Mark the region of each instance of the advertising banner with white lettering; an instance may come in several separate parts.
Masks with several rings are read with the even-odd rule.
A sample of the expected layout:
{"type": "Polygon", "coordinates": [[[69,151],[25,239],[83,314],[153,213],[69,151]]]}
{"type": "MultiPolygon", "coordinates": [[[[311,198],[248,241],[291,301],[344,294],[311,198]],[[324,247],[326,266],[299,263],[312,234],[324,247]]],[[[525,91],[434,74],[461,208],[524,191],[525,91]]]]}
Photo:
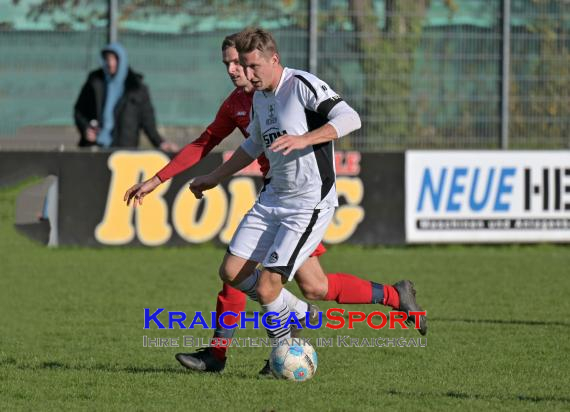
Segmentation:
{"type": "Polygon", "coordinates": [[[448,243],[453,242],[477,243],[498,242],[540,242],[545,241],[570,242],[570,151],[408,151],[405,156],[406,240],[411,243],[434,242],[448,243]]]}

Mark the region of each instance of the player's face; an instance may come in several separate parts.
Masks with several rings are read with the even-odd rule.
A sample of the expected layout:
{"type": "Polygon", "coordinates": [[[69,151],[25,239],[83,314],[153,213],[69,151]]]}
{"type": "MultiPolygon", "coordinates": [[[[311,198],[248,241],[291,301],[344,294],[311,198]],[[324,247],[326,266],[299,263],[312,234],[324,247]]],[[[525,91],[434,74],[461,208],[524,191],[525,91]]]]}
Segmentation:
{"type": "Polygon", "coordinates": [[[113,53],[107,52],[104,56],[105,63],[109,74],[112,76],[116,75],[118,64],[118,60],[117,56],[113,53]]]}
{"type": "Polygon", "coordinates": [[[240,54],[240,61],[243,67],[247,78],[256,90],[274,91],[280,81],[279,60],[278,54],[266,55],[258,50],[255,50],[249,53],[240,54]]]}
{"type": "Polygon", "coordinates": [[[223,62],[226,66],[226,70],[233,84],[237,87],[245,87],[250,84],[246,77],[242,66],[240,65],[238,51],[233,47],[226,47],[222,52],[222,56],[223,62]]]}

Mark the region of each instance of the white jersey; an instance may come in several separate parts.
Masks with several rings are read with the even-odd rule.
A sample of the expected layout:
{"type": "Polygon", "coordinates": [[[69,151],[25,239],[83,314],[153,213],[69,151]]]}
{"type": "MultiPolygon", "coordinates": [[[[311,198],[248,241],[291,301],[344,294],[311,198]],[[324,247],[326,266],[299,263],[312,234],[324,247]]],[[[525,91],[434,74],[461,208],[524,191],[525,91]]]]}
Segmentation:
{"type": "Polygon", "coordinates": [[[240,147],[254,159],[263,153],[269,161],[270,169],[266,177],[266,183],[259,196],[259,203],[263,205],[300,209],[324,209],[338,206],[335,184],[334,150],[332,141],[308,147],[302,150],[295,150],[285,156],[280,152],[273,152],[268,149],[275,139],[285,134],[302,135],[328,123],[335,127],[339,137],[361,126],[358,115],[324,82],[312,74],[298,70],[285,68],[275,92],[256,91],[253,100],[251,121],[248,130],[249,136],[240,147]],[[341,115],[348,113],[359,121],[357,127],[347,126],[341,115]]]}

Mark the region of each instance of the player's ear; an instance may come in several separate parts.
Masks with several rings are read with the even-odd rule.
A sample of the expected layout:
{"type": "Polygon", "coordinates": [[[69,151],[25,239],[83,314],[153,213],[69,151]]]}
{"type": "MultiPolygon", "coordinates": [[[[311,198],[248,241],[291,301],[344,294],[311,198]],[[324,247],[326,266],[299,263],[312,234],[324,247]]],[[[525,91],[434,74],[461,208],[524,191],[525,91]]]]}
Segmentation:
{"type": "Polygon", "coordinates": [[[276,53],[274,53],[272,57],[272,61],[273,63],[278,65],[280,62],[280,58],[278,54],[276,53]]]}

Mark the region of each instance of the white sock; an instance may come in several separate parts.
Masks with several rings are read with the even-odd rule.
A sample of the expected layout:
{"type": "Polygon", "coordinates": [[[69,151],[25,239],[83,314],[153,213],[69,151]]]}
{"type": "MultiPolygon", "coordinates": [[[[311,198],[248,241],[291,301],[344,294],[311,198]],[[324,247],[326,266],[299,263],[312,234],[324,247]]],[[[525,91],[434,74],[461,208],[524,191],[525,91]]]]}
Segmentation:
{"type": "Polygon", "coordinates": [[[268,304],[261,306],[264,313],[271,312],[277,313],[278,315],[267,316],[267,323],[278,323],[282,326],[280,328],[272,329],[266,329],[268,337],[272,339],[276,339],[280,342],[283,340],[290,338],[290,325],[285,325],[289,317],[290,311],[288,306],[284,298],[283,288],[276,300],[268,304]]]}
{"type": "Polygon", "coordinates": [[[308,310],[308,303],[298,298],[293,294],[289,291],[283,287],[282,291],[285,301],[291,311],[294,311],[298,320],[302,320],[306,317],[306,313],[308,310]]]}
{"type": "MultiPolygon", "coordinates": [[[[294,311],[298,320],[304,319],[308,310],[308,303],[298,298],[284,287],[282,291],[285,301],[288,306],[290,311],[294,311]]],[[[258,282],[260,274],[260,269],[255,269],[252,274],[237,285],[233,286],[237,289],[243,292],[249,296],[251,300],[258,302],[258,299],[256,291],[256,286],[258,282]]]]}

